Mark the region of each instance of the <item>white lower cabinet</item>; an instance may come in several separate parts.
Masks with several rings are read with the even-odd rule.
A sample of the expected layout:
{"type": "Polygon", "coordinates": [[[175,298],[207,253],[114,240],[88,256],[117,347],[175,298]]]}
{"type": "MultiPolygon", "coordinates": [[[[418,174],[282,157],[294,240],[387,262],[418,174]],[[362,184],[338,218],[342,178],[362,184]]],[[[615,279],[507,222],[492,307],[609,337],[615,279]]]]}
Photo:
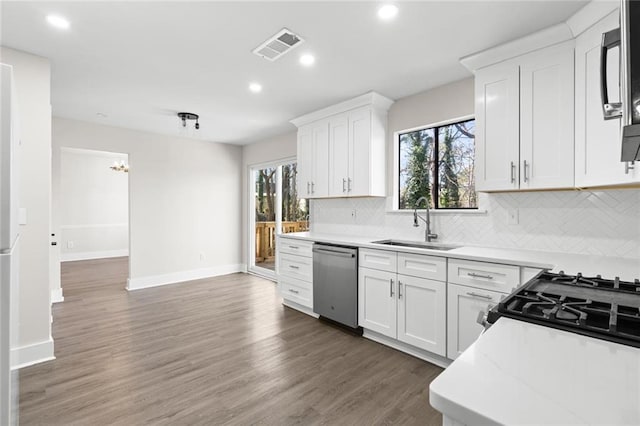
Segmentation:
{"type": "MultiPolygon", "coordinates": [[[[396,265],[393,265],[393,271],[373,269],[364,267],[359,267],[359,325],[364,328],[413,346],[442,356],[446,356],[446,282],[396,273],[396,265]]],[[[425,261],[430,260],[443,261],[445,265],[447,259],[429,256],[422,256],[425,261]]],[[[404,254],[398,252],[398,263],[402,263],[404,254]]],[[[365,254],[374,255],[373,250],[368,250],[365,254]]],[[[412,261],[419,261],[414,255],[408,255],[413,257],[412,261]]],[[[380,252],[381,256],[389,252],[380,252]]]]}
{"type": "Polygon", "coordinates": [[[455,359],[477,339],[484,329],[482,325],[478,324],[477,319],[480,312],[486,312],[488,306],[497,304],[500,300],[504,293],[449,283],[448,285],[447,328],[448,339],[447,348],[447,357],[451,359],[455,359]]]}
{"type": "Polygon", "coordinates": [[[398,287],[397,338],[401,341],[431,352],[444,356],[446,352],[446,283],[427,279],[398,275],[398,287]]]}

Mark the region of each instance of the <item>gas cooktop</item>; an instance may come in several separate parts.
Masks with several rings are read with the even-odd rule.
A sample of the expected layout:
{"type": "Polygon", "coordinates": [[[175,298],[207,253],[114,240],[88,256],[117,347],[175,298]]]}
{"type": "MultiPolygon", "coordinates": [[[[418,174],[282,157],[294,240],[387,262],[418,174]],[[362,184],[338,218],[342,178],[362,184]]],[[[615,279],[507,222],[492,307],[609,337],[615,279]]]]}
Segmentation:
{"type": "Polygon", "coordinates": [[[492,324],[502,316],[556,328],[631,346],[640,347],[640,282],[637,278],[634,282],[606,279],[600,276],[592,277],[585,277],[581,274],[567,275],[562,272],[558,273],[543,272],[533,279],[516,290],[487,313],[487,323],[492,324]]]}

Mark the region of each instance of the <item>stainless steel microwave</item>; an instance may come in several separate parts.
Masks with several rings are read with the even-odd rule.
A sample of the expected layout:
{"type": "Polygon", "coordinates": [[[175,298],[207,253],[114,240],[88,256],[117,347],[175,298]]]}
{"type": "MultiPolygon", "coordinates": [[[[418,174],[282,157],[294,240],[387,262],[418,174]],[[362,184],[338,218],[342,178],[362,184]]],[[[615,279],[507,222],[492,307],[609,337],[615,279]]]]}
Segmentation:
{"type": "Polygon", "coordinates": [[[640,160],[640,0],[622,0],[620,12],[620,28],[603,34],[601,61],[601,89],[603,105],[604,119],[622,118],[622,139],[621,162],[631,162],[640,160]],[[621,103],[610,103],[608,98],[606,70],[607,50],[619,45],[621,54],[620,71],[620,77],[621,103]]]}

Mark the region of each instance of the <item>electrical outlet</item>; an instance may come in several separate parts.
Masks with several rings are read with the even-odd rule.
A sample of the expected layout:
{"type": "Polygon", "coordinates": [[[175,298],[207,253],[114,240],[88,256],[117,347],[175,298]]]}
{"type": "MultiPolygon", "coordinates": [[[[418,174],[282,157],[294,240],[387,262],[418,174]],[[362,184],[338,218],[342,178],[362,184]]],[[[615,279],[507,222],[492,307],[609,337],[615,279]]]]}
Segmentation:
{"type": "Polygon", "coordinates": [[[355,222],[357,214],[356,209],[352,209],[351,212],[351,216],[352,220],[354,220],[355,222]]]}
{"type": "Polygon", "coordinates": [[[74,247],[74,242],[72,241],[67,241],[67,248],[69,249],[73,249],[74,247]]]}
{"type": "Polygon", "coordinates": [[[517,225],[519,222],[519,210],[517,209],[509,209],[507,213],[508,213],[508,217],[507,221],[508,225],[517,225]]]}

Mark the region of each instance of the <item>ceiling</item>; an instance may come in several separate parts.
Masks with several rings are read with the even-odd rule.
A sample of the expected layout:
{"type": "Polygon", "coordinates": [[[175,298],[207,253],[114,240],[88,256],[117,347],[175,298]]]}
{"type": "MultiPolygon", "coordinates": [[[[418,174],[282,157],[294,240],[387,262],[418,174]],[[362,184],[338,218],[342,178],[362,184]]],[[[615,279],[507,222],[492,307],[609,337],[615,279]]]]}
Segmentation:
{"type": "Polygon", "coordinates": [[[52,112],[56,116],[164,134],[181,134],[177,112],[186,111],[201,114],[201,129],[190,136],[205,140],[239,144],[250,143],[294,129],[290,119],[372,90],[396,99],[469,76],[469,72],[459,64],[459,58],[563,21],[584,5],[584,1],[444,1],[398,2],[399,12],[394,21],[380,22],[376,13],[381,2],[309,2],[193,2],[187,1],[129,2],[57,2],[1,1],[1,39],[3,45],[50,58],[52,67],[52,112]],[[250,52],[284,26],[305,39],[305,43],[273,63],[250,52]],[[48,25],[44,18],[51,13],[63,15],[72,23],[68,30],[58,30],[48,25]],[[306,51],[315,54],[316,64],[307,68],[300,65],[297,58],[306,51]],[[252,80],[261,83],[264,90],[258,94],[251,93],[247,87],[252,80]]]}

